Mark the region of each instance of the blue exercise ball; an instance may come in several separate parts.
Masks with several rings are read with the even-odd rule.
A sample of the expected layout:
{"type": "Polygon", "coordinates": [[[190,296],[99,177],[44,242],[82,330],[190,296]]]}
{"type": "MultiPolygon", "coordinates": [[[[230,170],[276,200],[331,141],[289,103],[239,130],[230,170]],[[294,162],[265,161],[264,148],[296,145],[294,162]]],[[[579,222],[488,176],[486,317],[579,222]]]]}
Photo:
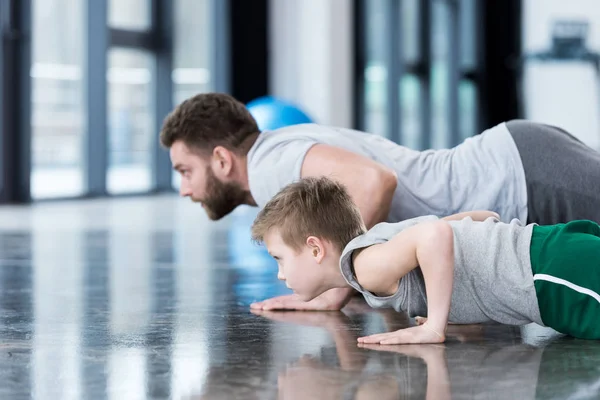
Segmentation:
{"type": "Polygon", "coordinates": [[[313,123],[312,119],[304,112],[294,104],[271,96],[266,96],[255,99],[246,105],[248,109],[255,119],[261,131],[273,130],[287,126],[305,123],[313,123]]]}

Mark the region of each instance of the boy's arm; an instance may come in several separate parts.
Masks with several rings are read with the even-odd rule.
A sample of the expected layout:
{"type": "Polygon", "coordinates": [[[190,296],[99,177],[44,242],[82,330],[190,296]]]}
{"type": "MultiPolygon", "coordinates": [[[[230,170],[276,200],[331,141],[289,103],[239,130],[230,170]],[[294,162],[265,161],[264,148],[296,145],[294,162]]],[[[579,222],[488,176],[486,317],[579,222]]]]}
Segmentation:
{"type": "Polygon", "coordinates": [[[425,279],[428,313],[427,322],[422,325],[388,333],[372,335],[358,339],[360,343],[398,344],[403,343],[436,343],[445,341],[445,333],[450,307],[454,274],[454,241],[452,227],[445,221],[436,221],[416,225],[401,232],[387,242],[369,247],[357,253],[354,260],[354,268],[357,280],[363,288],[378,295],[387,296],[395,293],[401,278],[419,265],[425,279]]]}
{"type": "Polygon", "coordinates": [[[485,221],[487,218],[492,217],[497,219],[501,219],[498,213],[491,211],[481,210],[472,211],[463,212],[444,217],[442,220],[450,221],[453,220],[461,220],[467,217],[471,217],[472,221],[485,221]]]}

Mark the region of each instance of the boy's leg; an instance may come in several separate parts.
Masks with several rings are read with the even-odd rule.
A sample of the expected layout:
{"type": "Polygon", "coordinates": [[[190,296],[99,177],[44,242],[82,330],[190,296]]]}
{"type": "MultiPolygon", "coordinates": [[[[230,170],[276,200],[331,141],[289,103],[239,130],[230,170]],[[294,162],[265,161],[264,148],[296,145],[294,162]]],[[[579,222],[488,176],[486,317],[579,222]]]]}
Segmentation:
{"type": "Polygon", "coordinates": [[[528,202],[528,222],[534,222],[543,225],[548,225],[584,219],[600,222],[600,197],[598,189],[600,185],[600,153],[586,145],[567,132],[557,127],[520,120],[506,122],[520,154],[526,178],[528,202]]]}
{"type": "Polygon", "coordinates": [[[600,339],[600,226],[592,221],[574,221],[566,224],[534,227],[531,244],[531,259],[535,285],[541,317],[544,324],[562,333],[585,339],[600,339]]]}

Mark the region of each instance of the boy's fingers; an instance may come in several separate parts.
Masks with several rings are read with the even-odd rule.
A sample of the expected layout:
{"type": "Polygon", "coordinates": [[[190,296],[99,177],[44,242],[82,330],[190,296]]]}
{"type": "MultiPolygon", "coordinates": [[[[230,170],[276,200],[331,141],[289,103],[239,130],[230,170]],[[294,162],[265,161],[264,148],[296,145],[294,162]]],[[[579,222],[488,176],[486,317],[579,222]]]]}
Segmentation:
{"type": "Polygon", "coordinates": [[[413,343],[414,339],[409,335],[403,334],[399,332],[395,332],[393,335],[389,335],[389,337],[382,339],[380,343],[383,345],[389,345],[406,344],[413,343]]]}
{"type": "Polygon", "coordinates": [[[376,344],[359,344],[358,347],[369,350],[382,351],[395,352],[407,355],[411,355],[409,351],[405,351],[405,349],[409,349],[413,346],[407,345],[400,346],[396,345],[376,344]]]}
{"type": "Polygon", "coordinates": [[[388,336],[387,332],[382,334],[376,334],[364,337],[362,337],[358,338],[358,342],[361,343],[379,343],[380,340],[384,339],[388,336]]]}
{"type": "Polygon", "coordinates": [[[266,311],[271,310],[279,309],[284,308],[280,301],[271,301],[269,302],[265,302],[262,309],[266,311]]]}
{"type": "Polygon", "coordinates": [[[363,338],[358,338],[358,343],[373,344],[378,344],[380,340],[381,339],[378,339],[370,337],[365,337],[363,338]]]}

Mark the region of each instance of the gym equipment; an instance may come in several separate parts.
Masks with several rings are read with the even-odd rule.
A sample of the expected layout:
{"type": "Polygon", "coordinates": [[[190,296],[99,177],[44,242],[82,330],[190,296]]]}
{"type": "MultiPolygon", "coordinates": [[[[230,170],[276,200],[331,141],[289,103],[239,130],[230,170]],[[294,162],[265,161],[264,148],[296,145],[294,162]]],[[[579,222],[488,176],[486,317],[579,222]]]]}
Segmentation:
{"type": "Polygon", "coordinates": [[[542,51],[525,53],[520,59],[520,92],[522,109],[521,113],[527,119],[558,126],[570,132],[591,147],[600,150],[600,94],[598,90],[598,78],[600,74],[600,53],[590,50],[587,45],[589,29],[589,22],[584,20],[559,20],[552,23],[551,48],[542,51]]]}
{"type": "Polygon", "coordinates": [[[313,123],[312,119],[303,111],[294,104],[272,96],[264,96],[249,102],[246,106],[256,120],[261,131],[273,130],[287,126],[306,123],[313,123]]]}

